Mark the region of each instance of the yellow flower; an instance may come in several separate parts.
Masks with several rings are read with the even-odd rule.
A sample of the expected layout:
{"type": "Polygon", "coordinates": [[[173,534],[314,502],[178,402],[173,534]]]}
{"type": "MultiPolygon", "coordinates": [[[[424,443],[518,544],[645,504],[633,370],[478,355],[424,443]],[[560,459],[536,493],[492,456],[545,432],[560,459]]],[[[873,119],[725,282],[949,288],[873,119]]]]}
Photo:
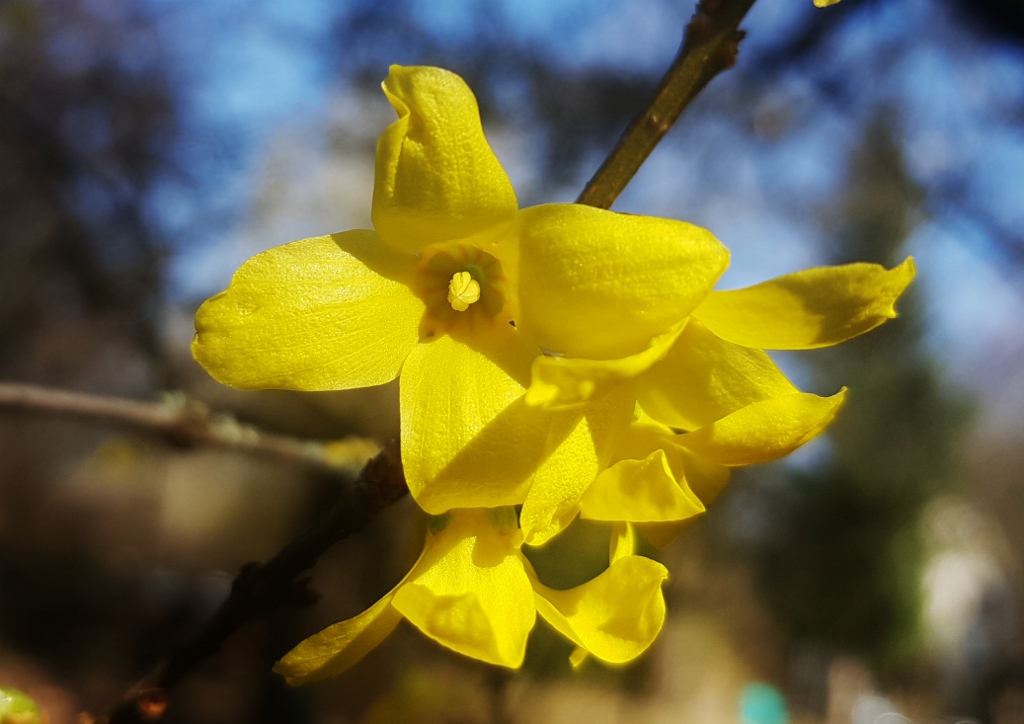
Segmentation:
{"type": "Polygon", "coordinates": [[[558,511],[549,486],[532,503],[527,496],[538,478],[555,479],[555,468],[572,475],[576,489],[592,480],[600,465],[595,446],[601,421],[617,419],[600,405],[563,409],[525,404],[532,364],[544,348],[575,357],[605,361],[644,352],[652,338],[669,332],[703,300],[728,263],[728,253],[709,232],[681,221],[627,215],[576,205],[548,205],[519,210],[512,186],[485,139],[473,94],[459,77],[438,68],[393,66],[382,88],[399,116],[378,142],[372,214],[374,228],[297,241],[257,255],[243,265],[226,291],[207,300],[197,312],[193,355],[217,380],[236,387],[335,390],[386,383],[399,375],[403,462],[410,490],[421,507],[435,515],[450,509],[526,504],[524,515],[536,526],[545,526],[558,511]]]}
{"type": "Polygon", "coordinates": [[[522,539],[512,507],[488,510],[457,510],[432,520],[422,554],[407,576],[377,603],[356,617],[333,625],[302,642],[278,662],[274,669],[294,685],[318,680],[344,672],[388,636],[403,617],[429,637],[455,651],[489,663],[514,668],[522,665],[529,633],[538,614],[578,647],[572,658],[578,664],[587,653],[610,663],[624,663],[640,655],[654,641],[664,622],[665,606],[660,586],[668,575],[663,565],[632,553],[632,542],[625,536],[616,537],[609,568],[586,584],[561,592],[542,585],[520,549],[522,539]]]}
{"type": "MultiPolygon", "coordinates": [[[[582,518],[650,523],[671,523],[688,519],[713,500],[728,479],[729,469],[782,457],[822,432],[835,416],[845,396],[845,389],[827,399],[797,390],[763,351],[809,349],[833,345],[865,332],[896,316],[894,304],[916,274],[911,258],[892,270],[864,263],[804,270],[743,289],[710,293],[677,331],[656,340],[647,351],[628,359],[603,362],[544,358],[534,362],[534,380],[527,397],[536,404],[556,408],[588,403],[596,394],[621,399],[632,415],[622,412],[606,437],[613,449],[600,453],[610,463],[580,497],[579,510],[582,518]]],[[[565,518],[575,510],[564,501],[565,518]]]]}
{"type": "Polygon", "coordinates": [[[841,0],[814,0],[815,6],[820,8],[829,6],[837,3],[841,0]]]}

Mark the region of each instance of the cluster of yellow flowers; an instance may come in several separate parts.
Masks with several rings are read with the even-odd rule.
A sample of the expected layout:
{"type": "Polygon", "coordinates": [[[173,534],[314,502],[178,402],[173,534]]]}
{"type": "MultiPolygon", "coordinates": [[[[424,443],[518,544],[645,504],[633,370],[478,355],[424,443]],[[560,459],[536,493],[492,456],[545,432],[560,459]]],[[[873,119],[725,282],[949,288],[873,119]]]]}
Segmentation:
{"type": "Polygon", "coordinates": [[[837,413],[846,390],[825,398],[797,390],[763,350],[808,349],[840,343],[895,316],[893,304],[915,274],[911,259],[890,271],[871,263],[812,269],[733,291],[712,291],[730,255],[708,230],[683,222],[562,203],[519,209],[512,185],[485,139],[475,98],[461,78],[440,68],[393,66],[382,88],[399,117],[378,140],[372,214],[374,228],[297,241],[259,254],[241,266],[228,289],[205,302],[198,311],[193,355],[217,380],[236,387],[335,390],[382,384],[400,376],[402,461],[412,497],[431,518],[422,553],[407,577],[369,610],[306,639],[275,667],[293,684],[341,673],[381,641],[403,617],[431,638],[460,653],[494,664],[518,667],[537,614],[577,645],[574,664],[588,655],[614,663],[632,660],[651,644],[664,623],[663,565],[634,553],[637,530],[657,545],[668,541],[717,496],[731,469],[783,456],[821,432],[837,413]],[[541,583],[521,548],[546,543],[577,518],[608,521],[613,534],[608,567],[600,576],[571,590],[554,590],[541,583]]]}

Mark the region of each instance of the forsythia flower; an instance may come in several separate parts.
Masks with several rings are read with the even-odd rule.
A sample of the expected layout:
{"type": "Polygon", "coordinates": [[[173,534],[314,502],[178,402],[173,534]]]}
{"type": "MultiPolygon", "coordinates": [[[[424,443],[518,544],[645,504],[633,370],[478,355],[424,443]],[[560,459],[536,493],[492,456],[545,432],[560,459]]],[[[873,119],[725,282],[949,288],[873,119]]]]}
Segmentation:
{"type": "Polygon", "coordinates": [[[628,661],[647,648],[662,626],[664,568],[620,544],[606,573],[570,591],[553,591],[541,585],[520,548],[545,542],[578,516],[638,526],[655,543],[664,542],[717,495],[733,468],[782,456],[821,432],[836,414],[846,390],[825,398],[797,390],[768,358],[765,349],[806,349],[837,344],[896,316],[893,305],[915,273],[911,259],[890,271],[869,263],[808,270],[735,291],[712,291],[728,263],[728,252],[710,233],[688,223],[563,204],[519,209],[510,183],[484,137],[474,96],[459,77],[438,68],[393,66],[382,87],[399,116],[378,142],[372,214],[374,228],[297,241],[257,255],[243,265],[226,291],[207,300],[197,312],[193,355],[216,379],[236,387],[332,390],[380,384],[400,376],[402,459],[410,491],[422,509],[437,517],[419,560],[399,585],[365,613],[315,634],[287,655],[276,668],[294,683],[325,677],[348,667],[383,639],[403,617],[446,647],[492,663],[518,667],[537,612],[583,651],[606,661],[628,661]]]}
{"type": "Polygon", "coordinates": [[[218,380],[240,388],[341,389],[385,383],[399,375],[403,464],[412,496],[431,515],[452,509],[524,504],[524,516],[532,528],[559,529],[551,519],[574,501],[600,469],[596,442],[607,434],[602,426],[620,419],[602,403],[563,409],[525,404],[533,364],[545,349],[569,356],[602,361],[642,353],[652,339],[678,326],[709,291],[728,263],[728,252],[709,232],[685,222],[628,215],[572,204],[540,206],[519,210],[511,184],[484,138],[475,98],[460,78],[439,68],[393,66],[382,87],[400,118],[385,130],[378,144],[372,214],[375,231],[355,231],[297,241],[257,255],[242,266],[226,291],[206,301],[197,312],[193,355],[218,380]]]}
{"type": "Polygon", "coordinates": [[[893,269],[863,263],[803,270],[744,289],[709,293],[678,332],[656,339],[646,352],[626,360],[603,361],[545,358],[534,364],[534,380],[526,398],[554,408],[586,403],[596,395],[624,398],[628,406],[637,403],[631,419],[621,414],[615,432],[606,436],[614,448],[603,455],[610,463],[582,495],[577,509],[562,501],[565,518],[578,510],[583,518],[648,523],[680,521],[693,516],[692,493],[707,505],[727,481],[729,469],[782,457],[820,433],[835,416],[845,396],[845,389],[827,399],[797,390],[762,350],[796,350],[831,346],[868,331],[896,315],[893,305],[915,275],[912,258],[893,269]]]}
{"type": "Polygon", "coordinates": [[[612,664],[633,660],[651,644],[663,625],[666,610],[660,586],[668,575],[663,565],[632,553],[632,540],[626,535],[614,536],[610,567],[591,581],[566,591],[554,590],[543,585],[521,551],[522,536],[512,507],[488,510],[460,510],[432,519],[422,554],[407,576],[377,603],[354,618],[333,625],[297,645],[274,668],[294,686],[342,673],[387,637],[403,617],[428,636],[458,652],[486,662],[515,668],[522,664],[528,636],[538,614],[578,646],[572,660],[578,664],[587,653],[612,664]]]}

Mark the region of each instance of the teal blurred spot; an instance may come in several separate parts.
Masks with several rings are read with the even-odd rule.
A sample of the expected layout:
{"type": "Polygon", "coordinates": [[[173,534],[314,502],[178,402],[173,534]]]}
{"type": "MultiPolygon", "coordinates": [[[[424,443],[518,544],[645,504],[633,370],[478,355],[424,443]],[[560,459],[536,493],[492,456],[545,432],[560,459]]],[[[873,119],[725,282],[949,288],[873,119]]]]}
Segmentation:
{"type": "Polygon", "coordinates": [[[739,704],[740,724],[789,724],[788,713],[785,700],[780,692],[768,683],[754,682],[745,686],[742,692],[739,704]]]}

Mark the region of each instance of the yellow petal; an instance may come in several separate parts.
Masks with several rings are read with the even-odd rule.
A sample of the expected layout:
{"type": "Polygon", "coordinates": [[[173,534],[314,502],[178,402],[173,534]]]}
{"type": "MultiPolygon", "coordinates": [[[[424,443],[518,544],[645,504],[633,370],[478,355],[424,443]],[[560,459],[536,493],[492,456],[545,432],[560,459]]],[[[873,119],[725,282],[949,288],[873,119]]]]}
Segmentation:
{"type": "Polygon", "coordinates": [[[400,118],[385,130],[378,143],[372,213],[374,226],[388,245],[415,252],[430,244],[473,236],[497,241],[511,229],[518,206],[512,185],[484,137],[478,107],[471,90],[459,76],[440,68],[392,66],[382,88],[400,118]]]}
{"type": "MultiPolygon", "coordinates": [[[[411,493],[422,508],[435,515],[453,508],[502,506],[523,503],[530,480],[547,453],[553,427],[558,426],[562,437],[567,436],[576,420],[524,404],[524,387],[491,357],[447,335],[417,346],[410,354],[401,374],[401,432],[403,465],[411,493]]],[[[522,341],[514,329],[506,327],[510,345],[522,341]]]]}
{"type": "Polygon", "coordinates": [[[743,346],[765,349],[809,349],[833,345],[873,329],[888,319],[896,317],[894,303],[916,275],[913,259],[909,258],[890,271],[877,264],[859,263],[840,266],[815,268],[783,276],[743,289],[712,293],[693,312],[718,337],[743,346]]]}
{"type": "Polygon", "coordinates": [[[704,506],[686,485],[685,480],[677,480],[669,464],[665,449],[656,449],[643,459],[628,459],[617,462],[602,472],[588,489],[580,503],[581,519],[640,522],[669,521],[687,519],[704,511],[704,506]]]}
{"type": "Polygon", "coordinates": [[[344,672],[384,640],[396,626],[403,616],[392,606],[393,590],[369,609],[355,617],[332,625],[301,642],[276,663],[273,670],[284,677],[289,684],[295,686],[321,680],[344,672]]]}
{"type": "Polygon", "coordinates": [[[528,404],[542,406],[552,409],[576,405],[601,397],[618,385],[636,378],[665,356],[683,328],[683,324],[678,324],[668,332],[654,338],[646,349],[636,354],[617,359],[604,360],[543,356],[537,358],[533,361],[531,380],[526,399],[528,404]]]}
{"type": "Polygon", "coordinates": [[[814,0],[814,5],[820,8],[829,6],[837,3],[841,0],[814,0]]]}
{"type": "Polygon", "coordinates": [[[604,397],[579,409],[579,420],[572,432],[559,443],[553,440],[551,446],[556,448],[539,468],[533,480],[520,514],[520,523],[526,542],[531,545],[541,545],[565,528],[574,518],[579,509],[579,501],[602,467],[606,464],[615,441],[631,420],[634,402],[627,389],[604,397]]]}
{"type": "Polygon", "coordinates": [[[712,333],[697,320],[692,318],[663,359],[646,371],[639,380],[638,400],[645,413],[662,423],[687,430],[699,428],[754,402],[794,393],[798,391],[763,351],[740,346],[723,340],[712,333]]]}
{"type": "Polygon", "coordinates": [[[518,552],[519,536],[513,525],[508,531],[500,528],[488,519],[488,511],[454,511],[450,523],[428,543],[431,549],[428,553],[429,565],[424,566],[402,586],[395,596],[392,605],[427,636],[460,653],[489,663],[515,668],[521,665],[525,653],[527,638],[535,622],[535,607],[531,586],[518,552]]]}
{"type": "MultiPolygon", "coordinates": [[[[690,491],[694,493],[705,507],[710,506],[715,500],[728,482],[731,472],[730,468],[703,460],[685,449],[673,446],[674,471],[677,477],[684,471],[686,483],[690,491]]],[[[635,528],[649,543],[657,548],[664,548],[697,521],[699,517],[695,516],[684,520],[640,523],[633,524],[635,528]]]]}
{"type": "Polygon", "coordinates": [[[673,457],[673,469],[677,476],[684,470],[687,486],[705,506],[711,505],[717,498],[728,482],[732,472],[729,467],[709,461],[691,453],[684,448],[673,446],[672,450],[678,453],[679,457],[673,457]]]}
{"type": "Polygon", "coordinates": [[[306,390],[336,390],[380,384],[394,379],[407,355],[418,341],[418,327],[425,305],[400,281],[412,269],[413,257],[388,249],[371,231],[352,231],[341,234],[306,239],[268,250],[249,259],[235,274],[229,289],[205,301],[196,314],[197,333],[192,346],[193,355],[219,382],[244,389],[279,388],[306,390]]]}
{"type": "Polygon", "coordinates": [[[566,527],[576,515],[580,498],[599,470],[597,455],[586,418],[582,416],[570,434],[538,468],[520,513],[520,523],[526,543],[532,545],[541,545],[566,527]]]}
{"type": "Polygon", "coordinates": [[[685,318],[707,294],[728,264],[728,251],[706,230],[684,222],[650,217],[626,215],[578,204],[534,206],[519,212],[518,235],[520,316],[516,323],[542,347],[570,356],[591,359],[610,359],[624,357],[643,351],[654,336],[665,333],[685,318]]]}
{"type": "Polygon", "coordinates": [[[834,419],[845,397],[845,388],[832,397],[824,398],[808,393],[796,393],[754,403],[711,424],[676,438],[680,444],[705,461],[721,465],[738,466],[765,462],[785,455],[819,434],[834,419]]]}
{"type": "Polygon", "coordinates": [[[632,523],[626,522],[618,521],[611,524],[611,533],[609,547],[609,564],[613,563],[622,558],[636,554],[637,542],[636,528],[632,523]]]}
{"type": "Polygon", "coordinates": [[[637,657],[650,646],[662,628],[665,616],[665,606],[661,585],[668,575],[664,565],[640,556],[632,555],[617,559],[602,574],[582,585],[565,591],[551,590],[532,577],[537,610],[552,627],[599,659],[611,663],[625,663],[637,657]]]}

